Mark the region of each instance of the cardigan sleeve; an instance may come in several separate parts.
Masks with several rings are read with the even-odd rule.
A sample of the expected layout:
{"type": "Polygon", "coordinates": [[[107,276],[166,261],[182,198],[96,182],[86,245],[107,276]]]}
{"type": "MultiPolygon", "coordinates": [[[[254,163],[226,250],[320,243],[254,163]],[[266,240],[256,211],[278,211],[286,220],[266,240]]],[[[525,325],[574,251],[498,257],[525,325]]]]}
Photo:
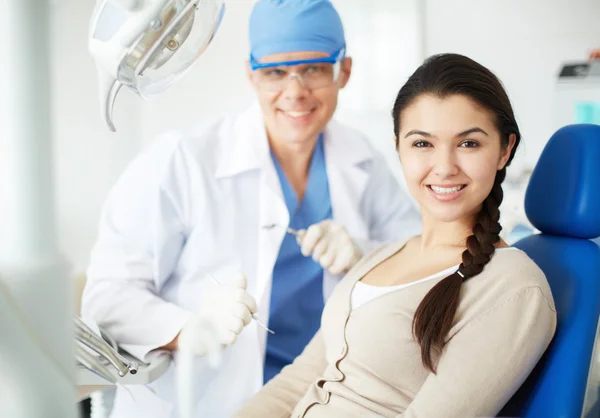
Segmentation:
{"type": "Polygon", "coordinates": [[[296,405],[305,394],[312,383],[324,373],[327,365],[323,339],[319,330],[301,354],[295,359],[293,363],[283,368],[281,372],[271,380],[252,398],[239,410],[234,414],[232,418],[289,418],[296,405]]]}
{"type": "Polygon", "coordinates": [[[551,303],[538,287],[528,287],[517,292],[471,320],[449,340],[444,348],[437,365],[437,374],[431,373],[404,413],[399,416],[403,418],[433,418],[437,417],[458,418],[485,416],[495,416],[524,382],[550,343],[556,329],[556,313],[551,303]]]}

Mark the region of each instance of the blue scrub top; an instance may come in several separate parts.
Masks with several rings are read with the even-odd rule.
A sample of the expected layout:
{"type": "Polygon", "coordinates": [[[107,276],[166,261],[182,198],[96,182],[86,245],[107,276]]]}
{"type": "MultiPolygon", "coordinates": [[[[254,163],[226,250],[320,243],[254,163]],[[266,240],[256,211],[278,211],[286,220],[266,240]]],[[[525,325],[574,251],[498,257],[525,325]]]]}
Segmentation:
{"type": "MultiPolygon", "coordinates": [[[[323,268],[311,258],[302,255],[295,236],[286,234],[279,251],[273,272],[270,308],[269,326],[276,334],[268,334],[264,372],[264,382],[266,383],[299,355],[320,327],[321,317],[324,306],[323,283],[323,268]]],[[[320,135],[311,159],[306,190],[302,201],[298,202],[297,195],[289,183],[276,157],[271,153],[274,164],[278,174],[284,197],[290,216],[290,227],[296,229],[305,229],[313,224],[332,218],[332,208],[330,198],[322,135],[320,135]]]]}

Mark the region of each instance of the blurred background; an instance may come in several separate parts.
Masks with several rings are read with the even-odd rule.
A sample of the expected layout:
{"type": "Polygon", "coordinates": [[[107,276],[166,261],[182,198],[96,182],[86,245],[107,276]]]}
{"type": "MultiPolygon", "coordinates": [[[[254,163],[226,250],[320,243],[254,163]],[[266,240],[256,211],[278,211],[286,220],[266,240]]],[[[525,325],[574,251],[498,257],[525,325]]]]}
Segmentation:
{"type": "MultiPolygon", "coordinates": [[[[342,95],[336,118],[361,130],[385,156],[400,179],[400,170],[392,143],[391,105],[400,86],[425,57],[438,52],[457,52],[467,55],[492,69],[506,85],[522,129],[524,145],[509,172],[515,186],[513,201],[508,190],[507,210],[518,211],[520,183],[535,163],[547,140],[556,129],[579,118],[590,118],[590,108],[581,105],[600,102],[600,86],[596,83],[561,83],[558,77],[564,64],[585,62],[591,50],[600,47],[600,1],[592,0],[334,0],[343,20],[348,39],[348,53],[354,60],[352,79],[342,95]]],[[[108,191],[130,160],[159,133],[170,129],[208,123],[225,113],[238,110],[251,103],[253,96],[243,67],[248,55],[247,28],[253,0],[227,0],[225,17],[214,41],[190,72],[172,88],[151,101],[144,101],[124,88],[116,101],[114,120],[118,132],[111,134],[100,117],[94,64],[87,51],[87,32],[94,0],[51,0],[52,95],[56,197],[60,245],[75,274],[84,272],[95,236],[101,205],[108,191]]],[[[0,107],[0,124],[8,112],[0,107]]],[[[7,77],[0,73],[0,83],[10,83],[7,77]]]]}
{"type": "MultiPolygon", "coordinates": [[[[507,239],[509,243],[532,231],[525,218],[522,206],[527,179],[548,139],[558,128],[571,123],[600,123],[600,64],[582,74],[591,51],[600,48],[600,0],[332,0],[340,12],[346,31],[348,53],[354,60],[352,78],[341,96],[336,118],[362,131],[383,154],[402,183],[401,171],[393,145],[393,134],[390,110],[397,91],[424,58],[436,53],[453,52],[465,54],[494,71],[504,83],[511,99],[523,134],[523,144],[508,173],[502,210],[505,229],[512,233],[507,239]]],[[[253,0],[226,0],[226,14],[214,41],[188,74],[162,95],[150,101],[143,101],[125,88],[121,91],[115,105],[114,120],[118,132],[111,133],[101,119],[94,64],[87,50],[88,27],[95,0],[50,0],[52,29],[50,38],[54,173],[57,231],[61,249],[71,267],[72,275],[83,279],[103,202],[109,190],[129,162],[160,133],[168,130],[208,124],[227,113],[238,111],[252,103],[253,94],[245,75],[245,61],[248,56],[247,29],[253,0]]],[[[0,125],[7,123],[7,101],[0,95],[0,125]]],[[[0,65],[0,93],[7,92],[10,80],[0,65]]],[[[5,3],[0,2],[0,19],[9,19],[5,3]]],[[[8,59],[6,45],[0,44],[3,60],[8,59]]],[[[0,137],[0,165],[5,157],[0,137]]],[[[6,24],[0,23],[0,40],[6,24]]]]}

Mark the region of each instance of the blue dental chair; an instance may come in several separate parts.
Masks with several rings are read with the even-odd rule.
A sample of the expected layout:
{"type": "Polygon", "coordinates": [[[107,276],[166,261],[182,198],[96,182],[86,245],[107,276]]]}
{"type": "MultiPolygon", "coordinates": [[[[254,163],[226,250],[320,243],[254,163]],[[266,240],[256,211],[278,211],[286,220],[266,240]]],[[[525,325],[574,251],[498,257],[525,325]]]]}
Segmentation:
{"type": "Polygon", "coordinates": [[[547,144],[534,170],[526,192],[525,210],[530,221],[541,233],[524,238],[514,245],[527,253],[545,273],[551,287],[557,310],[558,322],[556,334],[549,348],[524,384],[500,413],[499,417],[556,418],[578,418],[582,416],[590,365],[597,360],[592,358],[600,311],[600,246],[591,240],[600,236],[600,126],[587,124],[565,126],[557,131],[547,144]]]}

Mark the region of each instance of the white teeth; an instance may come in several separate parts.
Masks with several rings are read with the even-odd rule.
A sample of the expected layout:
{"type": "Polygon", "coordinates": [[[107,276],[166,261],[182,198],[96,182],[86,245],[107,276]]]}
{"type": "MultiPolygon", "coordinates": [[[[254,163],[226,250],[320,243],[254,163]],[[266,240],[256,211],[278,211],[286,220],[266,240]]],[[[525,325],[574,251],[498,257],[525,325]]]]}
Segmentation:
{"type": "Polygon", "coordinates": [[[287,111],[289,112],[284,112],[288,115],[295,118],[301,117],[309,114],[311,112],[309,111],[305,111],[301,112],[297,111],[287,111]]]}
{"type": "Polygon", "coordinates": [[[457,192],[463,188],[464,187],[463,185],[459,186],[451,187],[444,187],[434,186],[432,185],[430,186],[433,191],[438,194],[449,194],[457,192]]]}

